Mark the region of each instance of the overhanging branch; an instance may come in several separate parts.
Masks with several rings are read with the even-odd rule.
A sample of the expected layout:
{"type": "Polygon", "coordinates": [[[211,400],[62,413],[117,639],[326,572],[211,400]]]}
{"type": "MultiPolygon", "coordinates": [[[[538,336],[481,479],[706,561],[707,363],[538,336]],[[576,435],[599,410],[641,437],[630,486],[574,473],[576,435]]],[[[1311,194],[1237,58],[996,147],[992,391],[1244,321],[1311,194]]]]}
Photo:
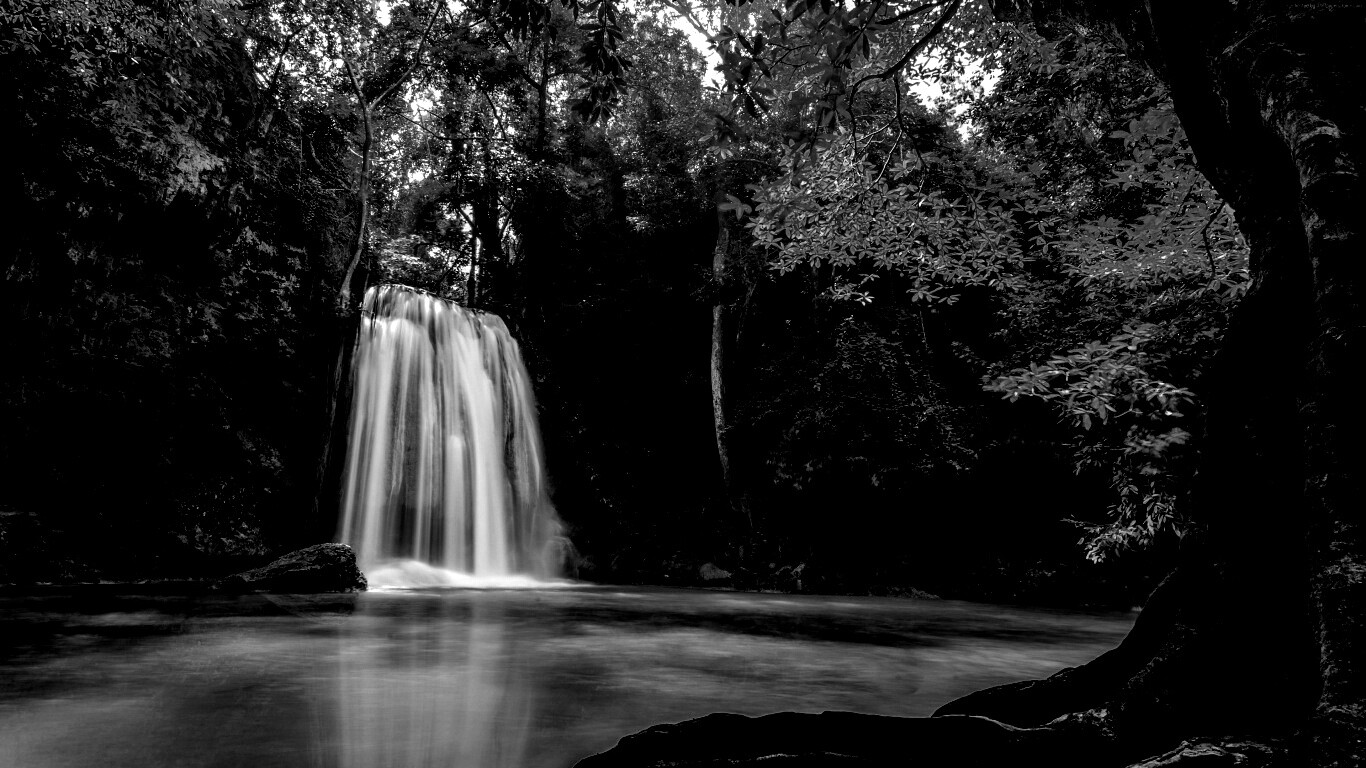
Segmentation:
{"type": "Polygon", "coordinates": [[[904,69],[914,57],[924,51],[934,39],[938,37],[962,5],[962,0],[953,0],[949,6],[929,30],[914,44],[907,51],[897,62],[881,71],[864,76],[857,81],[850,90],[848,99],[851,104],[859,88],[868,81],[876,79],[885,80],[890,78],[904,69]]]}

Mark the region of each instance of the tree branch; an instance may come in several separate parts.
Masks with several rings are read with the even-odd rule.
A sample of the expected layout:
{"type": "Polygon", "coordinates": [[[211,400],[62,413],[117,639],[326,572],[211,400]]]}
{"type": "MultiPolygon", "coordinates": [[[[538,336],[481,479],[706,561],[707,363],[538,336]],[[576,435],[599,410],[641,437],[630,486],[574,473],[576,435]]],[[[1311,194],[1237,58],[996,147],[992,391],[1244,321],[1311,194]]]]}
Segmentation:
{"type": "Polygon", "coordinates": [[[343,65],[353,89],[357,97],[359,105],[363,108],[366,106],[362,85],[348,56],[341,56],[343,65]]]}
{"type": "Polygon", "coordinates": [[[661,4],[665,7],[675,12],[697,32],[707,38],[708,42],[714,45],[713,35],[696,17],[689,5],[679,0],[661,0],[661,4]]]}
{"type": "Polygon", "coordinates": [[[910,18],[931,8],[943,5],[946,0],[936,0],[932,2],[925,3],[915,8],[907,10],[889,17],[877,21],[878,24],[895,24],[910,18]]]}
{"type": "Polygon", "coordinates": [[[454,142],[466,138],[473,138],[469,136],[459,136],[453,137],[443,133],[428,128],[422,121],[416,120],[406,114],[398,113],[400,118],[410,123],[429,136],[448,142],[454,142]]]}
{"type": "Polygon", "coordinates": [[[1201,230],[1201,235],[1209,266],[1211,280],[1216,279],[1216,269],[1212,252],[1212,248],[1209,236],[1209,231],[1211,226],[1223,211],[1227,203],[1222,202],[1213,211],[1205,223],[1201,230]]]}
{"type": "Polygon", "coordinates": [[[446,0],[436,0],[433,10],[407,68],[396,80],[387,87],[371,102],[370,107],[372,109],[383,101],[398,87],[407,81],[420,63],[423,51],[430,37],[436,21],[445,5],[446,0]]]}
{"type": "Polygon", "coordinates": [[[919,39],[896,63],[882,71],[867,75],[855,82],[849,93],[848,99],[851,104],[860,86],[867,81],[875,79],[885,80],[900,72],[913,58],[924,50],[943,30],[962,5],[962,0],[952,0],[950,5],[926,34],[919,39]]]}

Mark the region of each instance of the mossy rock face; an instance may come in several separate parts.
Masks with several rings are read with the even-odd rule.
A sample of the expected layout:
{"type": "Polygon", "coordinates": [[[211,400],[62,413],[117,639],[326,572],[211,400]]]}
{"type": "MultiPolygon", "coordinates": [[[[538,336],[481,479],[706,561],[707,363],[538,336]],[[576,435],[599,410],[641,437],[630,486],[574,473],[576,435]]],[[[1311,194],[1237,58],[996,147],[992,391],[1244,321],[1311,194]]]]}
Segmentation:
{"type": "Polygon", "coordinates": [[[358,567],[353,550],[346,544],[327,543],[310,546],[287,554],[265,566],[229,576],[215,583],[214,589],[227,592],[265,592],[298,594],[365,591],[367,587],[366,577],[358,567]]]}

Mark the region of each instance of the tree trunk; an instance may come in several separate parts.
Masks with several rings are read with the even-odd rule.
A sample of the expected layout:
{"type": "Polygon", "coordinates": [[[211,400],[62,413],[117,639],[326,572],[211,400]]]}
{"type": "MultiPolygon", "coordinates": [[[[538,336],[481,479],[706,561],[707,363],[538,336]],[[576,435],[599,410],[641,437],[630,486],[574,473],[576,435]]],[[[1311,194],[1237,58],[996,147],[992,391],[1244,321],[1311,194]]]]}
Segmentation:
{"type": "Polygon", "coordinates": [[[357,206],[354,237],[338,290],[334,308],[335,330],[330,335],[335,347],[332,366],[327,377],[321,426],[324,430],[315,470],[314,492],[312,496],[311,521],[306,534],[311,540],[317,537],[330,537],[336,532],[328,529],[338,518],[339,495],[348,431],[352,360],[361,319],[359,301],[364,295],[370,271],[360,268],[365,257],[370,209],[370,174],[374,137],[373,110],[364,100],[358,85],[357,96],[361,105],[361,133],[360,166],[357,181],[357,206]]]}
{"type": "Polygon", "coordinates": [[[1164,584],[1122,648],[1090,665],[1039,683],[980,693],[946,707],[944,713],[981,713],[1017,723],[1047,700],[1049,713],[1106,706],[1116,733],[1155,749],[1198,733],[1279,733],[1295,739],[1298,759],[1323,765],[1366,765],[1363,741],[1363,619],[1366,562],[1361,519],[1363,467],[1351,442],[1361,431],[1362,415],[1352,401],[1354,360],[1362,359],[1362,248],[1363,62],[1352,43],[1366,30],[1366,9],[1359,3],[997,2],[998,16],[1036,21],[1045,32],[1073,23],[1110,31],[1166,81],[1203,171],[1232,205],[1251,248],[1252,287],[1237,312],[1206,392],[1209,416],[1193,510],[1208,525],[1208,535],[1185,551],[1178,575],[1164,584]]]}
{"type": "Polygon", "coordinates": [[[543,160],[547,157],[548,145],[548,92],[550,81],[550,47],[549,27],[542,31],[540,43],[541,53],[540,79],[536,82],[535,86],[537,93],[537,111],[535,156],[536,160],[543,160]]]}
{"type": "Polygon", "coordinates": [[[479,256],[482,246],[476,237],[476,242],[471,245],[470,265],[466,283],[466,292],[465,301],[467,306],[471,308],[477,306],[479,301],[477,275],[479,264],[479,256]]]}
{"type": "Polygon", "coordinates": [[[370,187],[371,159],[374,140],[373,112],[369,105],[361,103],[362,140],[360,154],[360,167],[357,182],[357,208],[353,246],[339,288],[337,302],[337,313],[342,316],[347,316],[356,311],[356,296],[364,293],[365,275],[361,274],[361,291],[353,290],[353,283],[357,280],[359,267],[365,255],[370,209],[370,187]]]}
{"type": "Polygon", "coordinates": [[[733,420],[733,403],[726,393],[732,348],[736,340],[737,324],[741,310],[736,301],[736,266],[733,262],[733,248],[732,237],[723,212],[717,212],[717,238],[713,256],[713,275],[715,296],[713,300],[710,366],[710,377],[715,437],[723,484],[734,518],[742,523],[746,533],[753,533],[754,525],[747,492],[735,462],[737,433],[733,420]]]}
{"type": "Polygon", "coordinates": [[[492,155],[491,138],[485,137],[483,151],[483,184],[473,205],[474,233],[479,241],[479,281],[477,286],[480,301],[485,308],[489,308],[493,302],[501,296],[500,292],[507,287],[501,284],[506,271],[506,261],[502,240],[498,179],[492,155]]]}
{"type": "Polygon", "coordinates": [[[368,245],[368,227],[371,210],[371,181],[373,149],[376,140],[375,113],[386,100],[406,83],[422,62],[422,54],[442,13],[443,2],[434,2],[424,29],[405,70],[371,98],[367,98],[366,89],[356,63],[346,56],[342,57],[343,69],[350,83],[359,113],[361,134],[360,161],[356,188],[357,204],[354,241],[338,287],[335,309],[337,354],[327,382],[323,424],[326,430],[318,456],[315,491],[312,501],[312,529],[320,533],[324,526],[336,524],[349,419],[351,392],[351,364],[361,320],[361,306],[374,264],[362,269],[368,245]]]}

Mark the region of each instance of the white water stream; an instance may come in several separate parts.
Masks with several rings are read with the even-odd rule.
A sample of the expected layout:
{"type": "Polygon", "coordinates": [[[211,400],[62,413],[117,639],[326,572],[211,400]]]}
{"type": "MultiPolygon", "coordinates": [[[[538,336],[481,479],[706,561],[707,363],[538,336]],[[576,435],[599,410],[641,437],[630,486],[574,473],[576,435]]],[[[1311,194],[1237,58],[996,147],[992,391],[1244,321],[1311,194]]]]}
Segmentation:
{"type": "Polygon", "coordinates": [[[548,498],[535,402],[517,343],[498,316],[467,310],[444,300],[400,286],[386,285],[368,290],[354,364],[354,394],[343,490],[340,539],[354,548],[372,586],[522,586],[557,577],[562,554],[561,525],[548,498]]]}

